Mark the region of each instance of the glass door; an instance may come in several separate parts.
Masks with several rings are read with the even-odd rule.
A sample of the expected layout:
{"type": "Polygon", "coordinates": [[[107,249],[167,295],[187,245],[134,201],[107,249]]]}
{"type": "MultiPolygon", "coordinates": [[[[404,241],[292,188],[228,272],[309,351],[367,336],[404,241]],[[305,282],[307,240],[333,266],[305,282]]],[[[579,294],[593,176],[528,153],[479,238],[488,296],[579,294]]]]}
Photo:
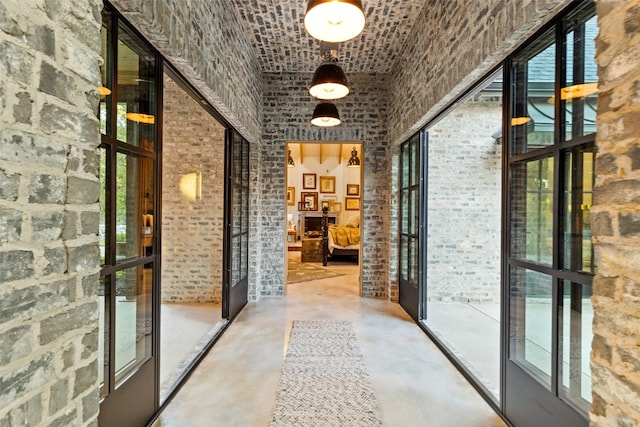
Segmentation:
{"type": "Polygon", "coordinates": [[[505,338],[506,354],[504,407],[507,418],[516,425],[587,426],[591,400],[590,357],[593,313],[590,300],[594,268],[590,226],[590,212],[594,175],[596,92],[595,37],[597,28],[593,5],[584,1],[581,8],[558,20],[553,28],[512,59],[509,85],[511,98],[508,167],[507,225],[508,253],[505,264],[508,305],[508,332],[505,338]]]}
{"type": "Polygon", "coordinates": [[[226,168],[227,184],[226,191],[227,209],[225,213],[226,218],[225,255],[226,265],[224,281],[223,317],[231,319],[237,315],[247,302],[248,298],[248,256],[249,220],[249,142],[235,131],[229,129],[227,133],[226,168]]]}
{"type": "Polygon", "coordinates": [[[158,264],[157,249],[158,225],[158,159],[156,118],[159,90],[157,83],[159,57],[108,8],[103,13],[102,40],[103,58],[101,96],[99,114],[101,134],[99,173],[101,186],[99,235],[102,265],[99,292],[100,302],[99,362],[101,407],[99,418],[99,425],[142,426],[151,418],[157,407],[156,345],[158,335],[156,301],[158,264]]]}
{"type": "Polygon", "coordinates": [[[423,163],[427,161],[421,158],[421,154],[427,151],[421,149],[426,143],[427,134],[422,132],[417,134],[401,145],[400,162],[400,212],[399,216],[400,240],[399,257],[400,261],[399,296],[399,303],[412,318],[417,321],[421,319],[421,296],[422,268],[426,252],[421,251],[423,239],[424,221],[421,220],[425,210],[421,207],[424,202],[423,173],[423,163]]]}

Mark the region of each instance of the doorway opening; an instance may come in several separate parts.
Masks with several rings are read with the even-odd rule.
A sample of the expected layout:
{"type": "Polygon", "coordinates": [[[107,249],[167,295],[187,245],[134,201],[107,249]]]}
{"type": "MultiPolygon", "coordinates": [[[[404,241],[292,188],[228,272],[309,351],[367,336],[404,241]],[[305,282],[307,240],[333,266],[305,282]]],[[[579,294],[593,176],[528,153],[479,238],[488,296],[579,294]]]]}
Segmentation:
{"type": "Polygon", "coordinates": [[[308,284],[321,282],[327,289],[338,287],[350,294],[361,295],[362,242],[360,238],[363,192],[363,144],[359,142],[290,142],[286,143],[286,228],[284,236],[286,240],[286,281],[285,292],[293,291],[308,284]],[[326,208],[327,236],[323,239],[323,208],[326,208]],[[323,251],[327,254],[324,258],[323,251]]]}

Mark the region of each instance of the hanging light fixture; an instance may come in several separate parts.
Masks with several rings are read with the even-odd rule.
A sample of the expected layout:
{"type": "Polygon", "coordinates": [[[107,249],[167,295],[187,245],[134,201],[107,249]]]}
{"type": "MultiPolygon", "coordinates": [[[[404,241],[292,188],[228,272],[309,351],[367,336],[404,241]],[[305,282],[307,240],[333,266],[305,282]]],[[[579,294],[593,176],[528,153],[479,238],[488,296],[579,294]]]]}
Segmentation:
{"type": "Polygon", "coordinates": [[[360,160],[357,155],[357,151],[355,146],[354,145],[351,153],[351,157],[347,163],[347,167],[360,167],[360,160]]]}
{"type": "Polygon", "coordinates": [[[313,125],[321,127],[329,127],[336,126],[341,123],[338,112],[337,107],[332,103],[319,103],[315,107],[311,121],[313,125]]]}
{"type": "Polygon", "coordinates": [[[347,84],[346,76],[343,70],[337,63],[337,58],[333,55],[337,55],[337,52],[333,51],[328,56],[328,57],[316,70],[313,77],[309,92],[313,97],[324,100],[333,100],[342,98],[348,95],[350,90],[347,84]]]}
{"type": "Polygon", "coordinates": [[[288,167],[295,167],[295,163],[291,156],[291,150],[288,150],[288,167]]]}
{"type": "Polygon", "coordinates": [[[304,20],[304,26],[308,33],[313,37],[320,40],[331,42],[341,42],[352,39],[362,32],[365,24],[365,16],[361,0],[309,0],[304,20]]]}

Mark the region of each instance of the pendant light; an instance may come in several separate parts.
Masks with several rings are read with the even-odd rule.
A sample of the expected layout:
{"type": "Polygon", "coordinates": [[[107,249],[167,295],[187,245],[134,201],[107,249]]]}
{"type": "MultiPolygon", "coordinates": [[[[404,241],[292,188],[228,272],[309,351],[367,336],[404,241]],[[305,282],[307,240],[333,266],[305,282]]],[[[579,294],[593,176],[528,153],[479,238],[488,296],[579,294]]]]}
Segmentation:
{"type": "Polygon", "coordinates": [[[360,160],[357,155],[357,151],[355,146],[354,145],[351,153],[351,157],[348,162],[347,167],[360,167],[360,160]]]}
{"type": "Polygon", "coordinates": [[[348,95],[350,91],[347,82],[345,74],[341,67],[337,63],[337,58],[331,58],[322,63],[316,70],[313,77],[309,92],[313,97],[324,100],[333,100],[342,98],[348,95]]]}
{"type": "Polygon", "coordinates": [[[315,108],[312,116],[311,123],[316,126],[323,127],[329,127],[336,126],[341,123],[338,112],[337,107],[332,103],[319,103],[315,108]]]}
{"type": "Polygon", "coordinates": [[[305,28],[310,35],[315,38],[323,41],[334,42],[341,42],[352,39],[361,33],[365,24],[365,17],[361,0],[309,0],[304,20],[304,24],[305,28]]]}
{"type": "Polygon", "coordinates": [[[295,163],[291,156],[291,150],[288,150],[288,167],[292,168],[295,167],[295,163]]]}

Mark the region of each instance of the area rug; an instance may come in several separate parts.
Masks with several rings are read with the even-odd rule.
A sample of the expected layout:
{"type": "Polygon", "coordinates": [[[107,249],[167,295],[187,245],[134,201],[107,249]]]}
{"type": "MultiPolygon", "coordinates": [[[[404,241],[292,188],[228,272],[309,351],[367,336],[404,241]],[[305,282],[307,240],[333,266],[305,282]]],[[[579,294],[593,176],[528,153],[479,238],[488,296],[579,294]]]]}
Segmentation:
{"type": "Polygon", "coordinates": [[[368,373],[351,322],[345,321],[313,320],[315,321],[294,321],[289,346],[284,363],[271,423],[271,427],[299,426],[373,427],[382,425],[380,418],[378,404],[373,394],[368,373]]]}
{"type": "Polygon", "coordinates": [[[316,266],[311,263],[302,263],[296,260],[290,259],[288,261],[288,268],[287,283],[297,283],[334,277],[343,275],[342,273],[338,273],[325,268],[316,266]]]}

